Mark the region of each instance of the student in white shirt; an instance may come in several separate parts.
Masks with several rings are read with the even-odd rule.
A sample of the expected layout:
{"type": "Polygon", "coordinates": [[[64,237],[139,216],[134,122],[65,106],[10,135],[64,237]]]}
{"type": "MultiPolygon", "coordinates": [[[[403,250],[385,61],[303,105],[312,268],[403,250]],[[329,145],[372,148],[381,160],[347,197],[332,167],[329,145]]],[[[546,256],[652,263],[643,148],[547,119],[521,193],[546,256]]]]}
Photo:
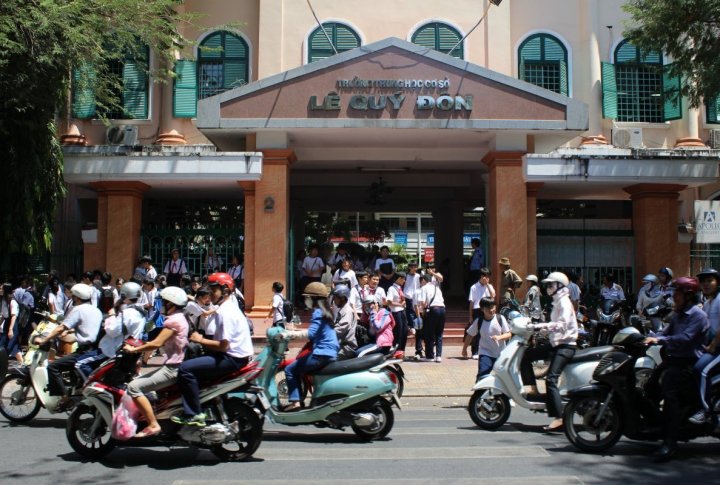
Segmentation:
{"type": "Polygon", "coordinates": [[[157,271],[152,264],[152,258],[148,255],[144,255],[140,260],[141,265],[144,270],[144,277],[150,278],[154,280],[156,279],[158,274],[157,271]]]}
{"type": "Polygon", "coordinates": [[[380,274],[379,286],[386,292],[392,285],[394,280],[395,266],[394,260],[389,257],[389,248],[386,246],[382,246],[380,250],[380,257],[375,260],[374,268],[373,269],[380,274]]]}
{"type": "Polygon", "coordinates": [[[361,292],[364,289],[368,282],[368,275],[364,270],[356,272],[357,285],[350,288],[350,292],[349,303],[357,315],[359,320],[362,314],[362,307],[363,309],[361,292]]]}
{"type": "Polygon", "coordinates": [[[358,284],[355,271],[351,267],[353,262],[348,258],[344,258],[341,263],[341,268],[335,271],[334,275],[332,280],[334,285],[341,280],[349,280],[349,287],[352,288],[356,287],[358,284]]]}
{"type": "Polygon", "coordinates": [[[233,255],[231,259],[231,265],[228,269],[228,272],[235,282],[236,289],[240,289],[240,291],[244,291],[244,268],[242,263],[242,259],[237,255],[233,255]]]}
{"type": "Polygon", "coordinates": [[[480,335],[480,340],[478,371],[475,381],[479,381],[483,377],[491,372],[495,362],[506,345],[506,341],[510,339],[512,335],[507,320],[501,314],[496,314],[494,298],[486,297],[482,297],[480,303],[481,314],[478,319],[474,321],[468,330],[468,335],[480,335]]]}
{"type": "Polygon", "coordinates": [[[190,299],[185,308],[185,315],[191,328],[190,331],[201,331],[205,337],[210,338],[214,337],[216,324],[215,321],[215,314],[217,309],[212,303],[210,297],[210,291],[208,287],[202,287],[197,290],[194,301],[190,299]]]}
{"type": "MultiPolygon", "coordinates": [[[[495,299],[496,295],[495,289],[490,283],[490,269],[482,267],[479,271],[479,279],[470,289],[468,298],[469,306],[469,322],[468,327],[477,319],[481,317],[483,313],[480,305],[482,298],[490,298],[495,299]]],[[[477,360],[479,357],[478,351],[479,341],[479,333],[474,333],[471,338],[470,334],[466,335],[461,353],[463,358],[467,358],[467,347],[469,341],[471,348],[472,358],[477,360]]]]}
{"type": "Polygon", "coordinates": [[[309,246],[309,255],[304,258],[301,269],[302,270],[301,285],[300,291],[301,293],[308,284],[312,282],[320,282],[323,273],[325,269],[325,264],[322,259],[318,255],[318,250],[317,246],[309,246]]]}
{"type": "Polygon", "coordinates": [[[421,280],[422,290],[422,296],[420,300],[424,315],[424,326],[423,333],[425,341],[425,352],[427,360],[432,360],[438,363],[442,362],[442,353],[443,335],[445,324],[445,305],[443,295],[439,286],[432,284],[432,275],[426,273],[421,280]]]}
{"type": "Polygon", "coordinates": [[[407,341],[408,331],[408,324],[406,312],[405,313],[406,305],[405,296],[403,290],[403,285],[405,284],[406,274],[403,272],[397,272],[395,281],[392,286],[388,289],[387,296],[387,300],[388,306],[393,315],[395,322],[395,326],[393,327],[394,341],[397,346],[397,350],[401,352],[403,357],[407,341]]]}
{"type": "Polygon", "coordinates": [[[279,282],[274,282],[272,286],[273,294],[274,292],[271,302],[271,307],[265,319],[265,323],[272,318],[272,325],[275,326],[285,328],[284,299],[282,292],[284,288],[283,284],[279,282]]]}

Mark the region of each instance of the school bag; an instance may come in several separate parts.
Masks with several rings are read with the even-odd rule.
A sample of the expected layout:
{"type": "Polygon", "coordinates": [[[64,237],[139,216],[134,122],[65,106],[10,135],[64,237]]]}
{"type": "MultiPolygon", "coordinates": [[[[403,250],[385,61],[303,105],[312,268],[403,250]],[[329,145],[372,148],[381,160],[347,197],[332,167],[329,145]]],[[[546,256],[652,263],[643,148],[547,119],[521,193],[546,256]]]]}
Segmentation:
{"type": "Polygon", "coordinates": [[[287,300],[288,299],[283,298],[283,304],[282,308],[283,314],[287,323],[289,323],[292,321],[294,314],[294,307],[291,301],[287,300]]]}

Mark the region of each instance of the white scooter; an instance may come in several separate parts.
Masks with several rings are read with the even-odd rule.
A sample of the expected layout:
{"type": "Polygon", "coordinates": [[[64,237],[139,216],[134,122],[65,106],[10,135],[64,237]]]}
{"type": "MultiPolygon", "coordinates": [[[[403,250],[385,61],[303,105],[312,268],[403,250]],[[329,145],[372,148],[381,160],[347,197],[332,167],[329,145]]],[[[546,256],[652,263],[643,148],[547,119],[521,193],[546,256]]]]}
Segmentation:
{"type": "MultiPolygon", "coordinates": [[[[531,401],[523,392],[523,384],[521,378],[520,366],[529,341],[534,332],[530,319],[514,312],[509,319],[513,336],[495,363],[491,374],[484,377],[475,384],[468,408],[470,416],[476,425],[487,430],[497,429],[508,420],[511,410],[510,399],[523,408],[542,413],[546,410],[546,395],[536,395],[531,401]]],[[[592,381],[593,372],[603,356],[615,348],[611,345],[578,350],[570,362],[563,370],[558,383],[561,396],[566,396],[568,391],[588,384],[592,381]]],[[[638,386],[642,386],[654,369],[662,361],[658,351],[654,351],[636,362],[636,377],[638,386]]],[[[619,331],[616,338],[626,331],[635,330],[631,327],[619,331]]]]}
{"type": "MultiPolygon", "coordinates": [[[[0,413],[9,420],[15,422],[26,422],[32,420],[44,406],[50,413],[59,413],[69,411],[68,407],[57,407],[62,396],[51,396],[47,390],[48,378],[47,369],[52,344],[49,342],[41,347],[35,344],[36,338],[43,338],[50,334],[59,323],[56,316],[42,313],[44,318],[37,326],[29,338],[29,348],[24,359],[24,365],[19,367],[11,367],[5,377],[0,382],[0,413]]],[[[82,384],[78,376],[69,372],[64,378],[66,386],[71,387],[82,384]]],[[[74,403],[80,399],[79,389],[74,389],[72,393],[74,397],[74,403]]],[[[73,350],[71,343],[69,351],[73,350]]]]}

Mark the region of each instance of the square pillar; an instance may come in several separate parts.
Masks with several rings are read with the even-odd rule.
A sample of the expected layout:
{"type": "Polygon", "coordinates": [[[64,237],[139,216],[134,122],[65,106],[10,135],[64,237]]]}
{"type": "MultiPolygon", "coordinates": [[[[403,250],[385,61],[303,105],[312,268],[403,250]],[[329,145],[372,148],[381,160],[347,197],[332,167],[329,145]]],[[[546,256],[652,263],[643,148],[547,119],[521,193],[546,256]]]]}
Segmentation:
{"type": "MultiPolygon", "coordinates": [[[[501,268],[498,263],[501,257],[509,257],[511,264],[511,268],[523,278],[528,274],[528,209],[527,190],[522,171],[522,157],[525,153],[516,151],[500,152],[489,152],[483,159],[489,170],[489,191],[487,211],[489,216],[490,252],[488,266],[492,271],[491,282],[500,293],[501,268]]],[[[524,289],[516,295],[521,298],[524,289]]]]}
{"type": "Polygon", "coordinates": [[[94,182],[90,184],[98,193],[98,236],[97,251],[102,265],[101,269],[112,273],[114,278],[119,277],[130,278],[139,258],[142,215],[142,205],[143,193],[151,187],[141,182],[127,182],[94,182]]]}
{"type": "Polygon", "coordinates": [[[289,173],[291,163],[296,159],[293,151],[288,149],[264,149],[263,154],[263,171],[261,180],[254,183],[254,194],[246,188],[245,227],[245,276],[246,302],[251,308],[251,316],[255,317],[269,310],[272,297],[272,282],[279,281],[287,288],[287,277],[289,242],[289,173]]]}
{"type": "Polygon", "coordinates": [[[678,277],[687,269],[678,265],[682,264],[683,259],[689,259],[689,252],[685,246],[686,255],[681,254],[681,246],[678,240],[678,203],[679,191],[686,189],[685,185],[663,184],[653,184],[647,183],[626,187],[622,189],[629,194],[633,204],[633,232],[635,240],[635,280],[649,273],[655,274],[661,267],[670,266],[678,277]]]}
{"type": "Polygon", "coordinates": [[[527,262],[528,274],[537,274],[538,269],[537,262],[537,193],[544,184],[541,182],[530,182],[526,183],[527,203],[527,223],[528,245],[528,260],[527,262]]]}

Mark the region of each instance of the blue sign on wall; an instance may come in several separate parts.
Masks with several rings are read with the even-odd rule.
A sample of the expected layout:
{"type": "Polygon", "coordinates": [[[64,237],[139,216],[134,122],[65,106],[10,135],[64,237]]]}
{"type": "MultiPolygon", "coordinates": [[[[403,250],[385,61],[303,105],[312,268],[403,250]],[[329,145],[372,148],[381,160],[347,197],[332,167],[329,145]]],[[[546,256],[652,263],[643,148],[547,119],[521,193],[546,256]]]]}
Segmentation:
{"type": "MultiPolygon", "coordinates": [[[[470,246],[472,238],[476,238],[480,239],[480,233],[464,233],[463,238],[463,246],[470,246]]],[[[434,233],[428,233],[426,236],[426,241],[427,245],[434,245],[435,239],[434,233]]]]}
{"type": "Polygon", "coordinates": [[[402,246],[407,246],[408,238],[408,234],[406,233],[395,233],[394,238],[394,242],[397,244],[404,245],[402,246]]]}

